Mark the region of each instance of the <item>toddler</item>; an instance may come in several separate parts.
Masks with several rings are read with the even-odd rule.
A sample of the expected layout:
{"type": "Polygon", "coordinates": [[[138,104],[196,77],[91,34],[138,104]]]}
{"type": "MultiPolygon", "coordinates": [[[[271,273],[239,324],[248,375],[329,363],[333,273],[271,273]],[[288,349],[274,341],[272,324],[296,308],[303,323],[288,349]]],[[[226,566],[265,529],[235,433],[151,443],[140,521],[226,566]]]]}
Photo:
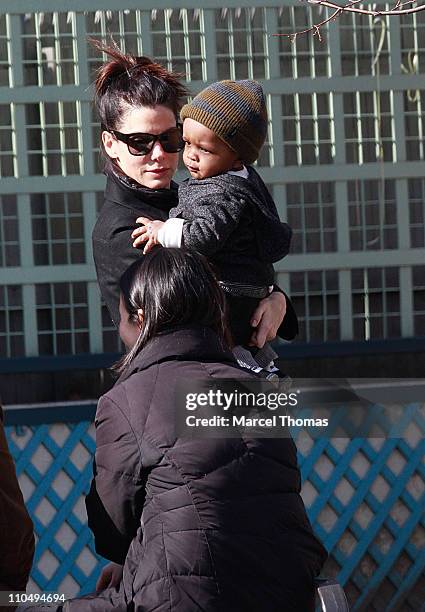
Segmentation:
{"type": "Polygon", "coordinates": [[[182,247],[198,251],[205,255],[217,268],[221,286],[226,294],[230,327],[235,345],[234,354],[241,365],[269,378],[276,378],[273,359],[277,356],[268,344],[259,350],[247,346],[252,332],[250,324],[251,317],[260,300],[268,295],[273,287],[274,272],[273,265],[288,253],[292,231],[287,224],[280,221],[274,202],[261,178],[251,165],[258,157],[267,134],[267,113],[264,94],[260,84],[251,80],[233,81],[227,80],[211,84],[181,109],[185,145],[183,160],[192,177],[179,186],[179,205],[170,211],[170,217],[166,222],[154,221],[141,217],[137,221],[145,225],[134,232],[136,246],[147,241],[144,254],[157,244],[167,247],[182,247]]]}

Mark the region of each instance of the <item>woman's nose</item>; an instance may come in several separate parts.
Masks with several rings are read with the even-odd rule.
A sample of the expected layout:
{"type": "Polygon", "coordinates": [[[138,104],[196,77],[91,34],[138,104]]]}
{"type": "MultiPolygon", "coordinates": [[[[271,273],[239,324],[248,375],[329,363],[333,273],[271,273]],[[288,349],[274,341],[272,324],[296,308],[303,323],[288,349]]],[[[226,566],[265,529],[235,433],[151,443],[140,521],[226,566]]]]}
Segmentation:
{"type": "Polygon", "coordinates": [[[163,158],[165,156],[165,152],[160,142],[161,141],[156,141],[152,149],[151,154],[151,159],[156,160],[163,158]]]}

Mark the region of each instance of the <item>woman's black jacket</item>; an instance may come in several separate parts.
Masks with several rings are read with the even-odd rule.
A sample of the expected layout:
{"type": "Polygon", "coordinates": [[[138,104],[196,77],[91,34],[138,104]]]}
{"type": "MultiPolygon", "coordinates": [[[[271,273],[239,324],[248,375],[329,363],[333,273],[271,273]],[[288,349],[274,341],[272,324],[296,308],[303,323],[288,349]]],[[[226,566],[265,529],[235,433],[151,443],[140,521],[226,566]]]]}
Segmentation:
{"type": "Polygon", "coordinates": [[[108,589],[98,596],[72,601],[64,609],[78,612],[118,610],[192,612],[306,612],[312,609],[313,577],[319,572],[326,557],[325,550],[313,534],[300,495],[300,474],[297,466],[296,447],[291,439],[252,438],[245,434],[232,438],[180,437],[175,432],[177,381],[185,381],[248,378],[236,365],[231,354],[223,348],[216,334],[206,327],[177,328],[156,336],[135,359],[128,372],[99,402],[96,417],[96,472],[87,502],[89,525],[94,533],[97,552],[107,558],[125,564],[120,589],[108,589]]]}
{"type": "Polygon", "coordinates": [[[104,203],[99,215],[92,234],[93,248],[93,253],[98,281],[101,293],[115,326],[119,326],[119,280],[126,269],[142,255],[142,251],[132,246],[131,232],[136,228],[136,218],[143,216],[153,219],[167,220],[170,209],[178,203],[177,185],[173,182],[170,189],[155,190],[142,187],[138,188],[130,186],[117,176],[111,173],[107,178],[104,203]]]}

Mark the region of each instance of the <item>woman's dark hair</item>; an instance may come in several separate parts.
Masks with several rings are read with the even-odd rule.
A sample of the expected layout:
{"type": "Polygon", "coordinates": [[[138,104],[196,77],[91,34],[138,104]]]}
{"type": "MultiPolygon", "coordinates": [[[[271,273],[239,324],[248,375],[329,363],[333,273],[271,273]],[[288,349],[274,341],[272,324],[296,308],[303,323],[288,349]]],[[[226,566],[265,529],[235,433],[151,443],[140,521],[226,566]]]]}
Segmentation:
{"type": "Polygon", "coordinates": [[[126,105],[135,107],[163,105],[171,109],[177,119],[184,100],[188,93],[181,81],[182,75],[168,71],[163,66],[144,56],[135,56],[130,53],[124,54],[115,43],[109,45],[105,45],[93,39],[91,44],[111,58],[99,68],[95,82],[95,103],[101,122],[110,129],[118,129],[126,105]]]}
{"type": "Polygon", "coordinates": [[[230,335],[226,326],[225,299],[223,293],[218,284],[212,269],[204,256],[196,252],[179,249],[158,247],[134,263],[125,271],[120,280],[120,288],[123,301],[131,322],[138,324],[138,310],[143,308],[143,323],[140,334],[134,346],[113,369],[121,373],[126,370],[136,356],[156,334],[174,326],[191,325],[198,325],[211,328],[217,333],[224,344],[230,344],[230,335]]]}
{"type": "MultiPolygon", "coordinates": [[[[98,50],[108,55],[111,59],[103,64],[98,70],[95,82],[95,93],[94,102],[102,125],[109,129],[118,130],[126,110],[130,107],[137,108],[145,106],[150,107],[162,105],[170,109],[174,113],[177,122],[180,110],[187,95],[188,91],[181,81],[183,75],[169,71],[160,64],[144,56],[135,56],[130,53],[123,53],[114,41],[110,45],[106,45],[95,39],[90,39],[91,44],[98,50]]],[[[110,162],[109,156],[105,161],[110,162]]]]}

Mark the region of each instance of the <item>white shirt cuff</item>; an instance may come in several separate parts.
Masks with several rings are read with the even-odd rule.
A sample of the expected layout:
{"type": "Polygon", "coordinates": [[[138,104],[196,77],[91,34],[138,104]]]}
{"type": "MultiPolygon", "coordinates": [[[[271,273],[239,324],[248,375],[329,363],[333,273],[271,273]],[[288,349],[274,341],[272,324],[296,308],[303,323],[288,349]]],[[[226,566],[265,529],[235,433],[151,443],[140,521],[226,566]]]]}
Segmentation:
{"type": "Polygon", "coordinates": [[[158,240],[162,246],[170,248],[180,248],[182,241],[182,234],[184,219],[178,218],[172,218],[167,220],[158,232],[158,240]]]}

